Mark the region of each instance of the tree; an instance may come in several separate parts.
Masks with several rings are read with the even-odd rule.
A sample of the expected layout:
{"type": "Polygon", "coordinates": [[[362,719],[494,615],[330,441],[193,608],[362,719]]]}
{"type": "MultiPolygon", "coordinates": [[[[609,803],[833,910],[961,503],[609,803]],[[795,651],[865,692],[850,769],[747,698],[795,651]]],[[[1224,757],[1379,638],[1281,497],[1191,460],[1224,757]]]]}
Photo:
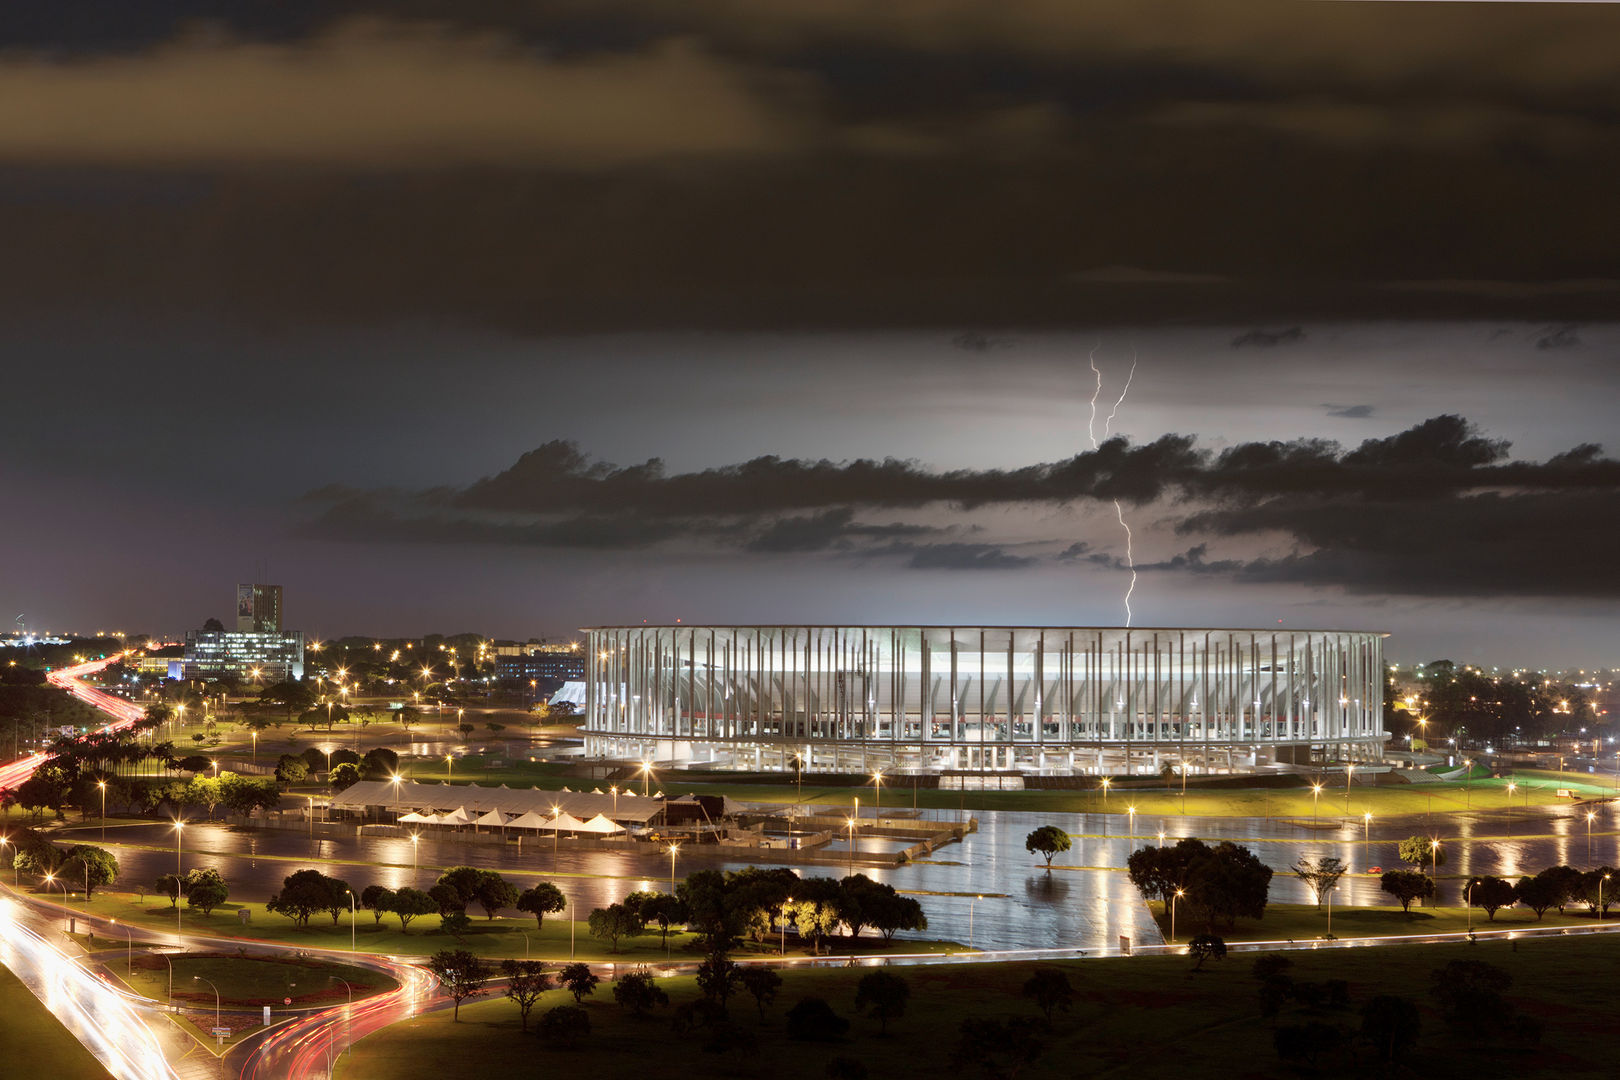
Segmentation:
{"type": "Polygon", "coordinates": [[[462,909],[454,909],[441,916],[440,932],[448,934],[454,937],[459,941],[464,941],[466,935],[471,929],[472,923],[470,918],[462,909]]]}
{"type": "Polygon", "coordinates": [[[188,906],[198,909],[206,916],[211,914],[213,909],[223,904],[230,897],[227,883],[216,868],[194,868],[186,873],[182,883],[182,888],[187,898],[188,906]]]}
{"type": "Polygon", "coordinates": [[[176,874],[162,874],[155,881],[154,890],[157,894],[167,896],[171,901],[171,906],[177,906],[178,898],[181,894],[180,879],[176,874]]]}
{"type": "Polygon", "coordinates": [[[1379,1060],[1388,1065],[1393,1065],[1416,1044],[1421,1027],[1420,1015],[1414,1003],[1408,999],[1392,995],[1380,995],[1369,1000],[1362,1008],[1361,1036],[1371,1045],[1379,1060]]]}
{"type": "Polygon", "coordinates": [[[1193,937],[1189,943],[1188,950],[1196,961],[1193,971],[1201,970],[1204,963],[1210,959],[1223,960],[1227,950],[1223,939],[1213,934],[1204,934],[1193,937]]]}
{"type": "Polygon", "coordinates": [[[358,765],[346,762],[334,765],[328,775],[328,783],[333,790],[341,791],[361,781],[362,775],[358,765]]]}
{"type": "Polygon", "coordinates": [[[551,988],[550,977],[545,973],[543,964],[538,961],[508,959],[501,961],[501,971],[506,980],[504,995],[519,1008],[522,1031],[526,1032],[529,1014],[541,995],[551,988]]]}
{"type": "Polygon", "coordinates": [[[1050,1027],[1056,1011],[1067,1011],[1071,1009],[1075,993],[1065,973],[1055,968],[1043,968],[1037,970],[1022,986],[1023,997],[1034,999],[1050,1027]]]}
{"type": "Polygon", "coordinates": [[[902,977],[886,971],[878,970],[865,975],[858,981],[855,1003],[857,1010],[864,1010],[867,1016],[880,1019],[880,1035],[886,1036],[886,1024],[891,1019],[898,1019],[903,1016],[910,993],[909,983],[902,977]]]}
{"type": "Polygon", "coordinates": [[[487,872],[480,880],[475,894],[475,898],[480,907],[486,912],[487,919],[492,920],[498,911],[515,906],[520,900],[519,889],[496,872],[487,872]]]}
{"type": "Polygon", "coordinates": [[[664,990],[658,986],[651,973],[639,971],[620,976],[613,984],[613,997],[620,1007],[637,1016],[644,1015],[656,1006],[667,1006],[670,1000],[664,990]]]}
{"type": "Polygon", "coordinates": [[[278,760],[275,772],[275,780],[282,784],[290,785],[302,782],[309,776],[310,769],[306,762],[300,757],[290,754],[282,754],[278,760]]]}
{"type": "Polygon", "coordinates": [[[388,910],[399,917],[402,932],[408,932],[408,924],[414,918],[434,912],[439,905],[425,892],[409,887],[403,887],[393,892],[388,910]]]}
{"type": "Polygon", "coordinates": [[[314,697],[310,690],[300,682],[284,681],[265,688],[260,694],[259,701],[261,705],[279,705],[285,709],[286,718],[290,720],[295,712],[301,712],[314,704],[314,697]]]}
{"type": "Polygon", "coordinates": [[[111,853],[101,848],[89,845],[75,845],[64,849],[59,874],[70,881],[78,881],[84,889],[88,900],[96,887],[111,884],[116,880],[119,869],[118,861],[111,853]]]}
{"type": "Polygon", "coordinates": [[[572,1049],[588,1035],[591,1027],[589,1017],[584,1009],[576,1005],[561,1005],[549,1010],[541,1017],[538,1027],[540,1036],[548,1043],[564,1049],[572,1049]]]}
{"type": "Polygon", "coordinates": [[[789,1038],[800,1041],[831,1042],[841,1038],[849,1030],[849,1021],[837,1015],[825,999],[817,997],[803,997],[786,1014],[786,1031],[789,1038]]]}
{"type": "MultiPolygon", "coordinates": [[[[283,889],[267,901],[266,910],[289,917],[297,927],[306,927],[311,916],[320,911],[332,912],[347,907],[346,886],[337,879],[330,878],[313,869],[303,869],[295,872],[284,879],[283,889]]],[[[334,914],[334,925],[338,917],[334,914]]]]}
{"type": "Polygon", "coordinates": [[[1380,880],[1381,890],[1394,896],[1402,903],[1403,911],[1410,915],[1410,906],[1413,900],[1431,898],[1435,893],[1435,881],[1427,875],[1417,871],[1405,870],[1390,870],[1383,873],[1380,880]]]}
{"type": "Polygon", "coordinates": [[[399,757],[394,750],[384,747],[378,747],[366,752],[360,764],[361,770],[366,779],[375,780],[387,779],[398,773],[399,757]]]}
{"type": "Polygon", "coordinates": [[[1291,866],[1296,877],[1304,881],[1314,894],[1317,907],[1321,908],[1324,896],[1335,887],[1338,881],[1348,869],[1347,865],[1337,857],[1302,857],[1291,866]]]}
{"type": "Polygon", "coordinates": [[[1146,897],[1167,903],[1178,890],[1185,890],[1190,884],[1190,873],[1194,861],[1208,856],[1211,849],[1197,838],[1183,838],[1172,846],[1146,846],[1134,852],[1127,859],[1128,880],[1146,897]]]}
{"type": "Polygon", "coordinates": [[[958,1066],[977,1065],[989,1080],[1013,1080],[1026,1068],[1034,1063],[1044,1051],[1044,1045],[1038,1037],[1038,1021],[1031,1018],[1015,1018],[1008,1020],[986,1019],[970,1019],[962,1021],[958,1027],[958,1037],[951,1054],[952,1062],[958,1066]]]}
{"type": "Polygon", "coordinates": [[[714,1002],[719,1007],[720,1013],[724,1017],[728,999],[742,985],[742,968],[722,953],[717,952],[710,955],[699,967],[696,974],[696,983],[704,998],[714,1002]]]}
{"type": "Polygon", "coordinates": [[[636,906],[638,915],[644,922],[656,922],[660,929],[662,944],[667,946],[668,933],[671,926],[683,921],[685,917],[685,908],[677,896],[666,893],[654,893],[652,894],[631,894],[641,898],[636,906]]]}
{"type": "Polygon", "coordinates": [[[1486,910],[1488,921],[1494,921],[1495,912],[1502,907],[1513,905],[1517,896],[1513,882],[1491,875],[1479,877],[1471,878],[1465,888],[1465,898],[1470,905],[1486,910]]]}
{"type": "Polygon", "coordinates": [[[638,936],[644,928],[638,915],[627,905],[619,903],[605,908],[594,909],[587,920],[590,935],[609,941],[611,952],[617,953],[620,938],[638,936]]]}
{"type": "Polygon", "coordinates": [[[559,912],[565,909],[567,902],[565,895],[554,885],[548,882],[540,882],[519,894],[514,906],[517,910],[532,914],[536,917],[538,929],[543,925],[543,919],[546,914],[559,912]]]}
{"type": "Polygon", "coordinates": [[[454,1002],[453,1022],[459,1022],[459,1005],[463,1000],[484,994],[483,985],[489,975],[482,960],[465,950],[441,950],[430,957],[427,964],[429,969],[439,980],[446,993],[454,1002]]]}
{"type": "Polygon", "coordinates": [[[365,887],[360,894],[359,899],[360,905],[371,911],[374,916],[374,924],[379,926],[384,915],[390,911],[395,898],[394,892],[386,887],[378,884],[373,884],[365,887]]]}
{"type": "Polygon", "coordinates": [[[1582,877],[1582,872],[1568,865],[1558,865],[1543,870],[1537,877],[1545,876],[1552,880],[1559,889],[1560,897],[1556,904],[1560,915],[1564,913],[1566,905],[1576,899],[1582,877]]]}
{"type": "Polygon", "coordinates": [[[1602,866],[1596,869],[1583,873],[1571,891],[1571,899],[1578,900],[1587,906],[1589,913],[1606,915],[1608,910],[1617,900],[1616,876],[1620,872],[1608,866],[1602,866]]]}
{"type": "Polygon", "coordinates": [[[1054,855],[1071,850],[1072,838],[1067,832],[1053,825],[1046,825],[1038,828],[1029,833],[1025,841],[1026,851],[1043,855],[1049,871],[1054,855]]]}
{"type": "Polygon", "coordinates": [[[764,1018],[765,1007],[773,1002],[782,984],[782,979],[774,970],[758,965],[751,965],[742,970],[741,983],[744,990],[754,997],[761,1019],[764,1018]]]}
{"type": "Polygon", "coordinates": [[[592,995],[600,980],[586,964],[577,962],[566,965],[559,970],[558,983],[572,994],[577,1005],[586,996],[592,995]]]}
{"type": "Polygon", "coordinates": [[[464,910],[464,902],[455,888],[444,884],[436,884],[427,891],[427,895],[431,898],[435,905],[437,913],[444,916],[456,911],[464,910]]]}
{"type": "Polygon", "coordinates": [[[1263,918],[1272,871],[1245,847],[1224,841],[1192,859],[1187,872],[1189,903],[1203,912],[1212,930],[1218,918],[1223,919],[1230,929],[1238,917],[1263,918]]]}
{"type": "Polygon", "coordinates": [[[1434,838],[1418,835],[1413,835],[1399,842],[1399,856],[1402,861],[1420,869],[1427,866],[1433,869],[1446,864],[1446,853],[1444,847],[1434,838]]]}
{"type": "Polygon", "coordinates": [[[1518,902],[1535,913],[1539,922],[1547,909],[1566,903],[1569,888],[1562,875],[1554,873],[1557,867],[1544,870],[1533,877],[1521,877],[1515,888],[1515,897],[1518,902]]]}

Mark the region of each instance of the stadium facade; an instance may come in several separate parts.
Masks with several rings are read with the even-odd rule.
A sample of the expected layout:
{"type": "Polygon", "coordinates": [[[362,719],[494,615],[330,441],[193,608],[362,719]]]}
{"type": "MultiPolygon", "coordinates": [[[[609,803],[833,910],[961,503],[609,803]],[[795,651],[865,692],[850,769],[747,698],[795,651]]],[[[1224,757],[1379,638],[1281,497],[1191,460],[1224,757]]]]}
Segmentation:
{"type": "Polygon", "coordinates": [[[587,756],[742,770],[1067,774],[1152,774],[1169,765],[1196,775],[1310,761],[1366,762],[1380,759],[1384,745],[1382,632],[1163,628],[871,626],[642,626],[587,628],[584,728],[587,756]]]}

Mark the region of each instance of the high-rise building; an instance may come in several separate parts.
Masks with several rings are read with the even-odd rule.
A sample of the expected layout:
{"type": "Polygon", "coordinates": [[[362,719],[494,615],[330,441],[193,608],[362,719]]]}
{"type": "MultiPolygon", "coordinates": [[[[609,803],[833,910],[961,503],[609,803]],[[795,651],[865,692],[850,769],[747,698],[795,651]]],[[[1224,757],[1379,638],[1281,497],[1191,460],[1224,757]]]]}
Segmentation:
{"type": "Polygon", "coordinates": [[[237,589],[237,617],[235,630],[205,630],[187,632],[181,669],[183,677],[209,679],[228,675],[262,684],[301,679],[303,674],[304,644],[302,632],[283,630],[282,587],[278,585],[238,584],[237,589]]]}
{"type": "Polygon", "coordinates": [[[278,585],[254,584],[238,584],[237,589],[237,610],[236,629],[241,632],[279,632],[283,629],[282,616],[282,587],[278,585]]]}

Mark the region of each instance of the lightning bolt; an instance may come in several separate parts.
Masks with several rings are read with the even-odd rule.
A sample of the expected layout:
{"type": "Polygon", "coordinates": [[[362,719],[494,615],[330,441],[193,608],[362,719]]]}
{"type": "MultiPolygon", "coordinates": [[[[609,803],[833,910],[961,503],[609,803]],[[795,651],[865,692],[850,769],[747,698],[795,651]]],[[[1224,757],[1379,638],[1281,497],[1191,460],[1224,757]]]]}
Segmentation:
{"type": "MultiPolygon", "coordinates": [[[[1126,615],[1125,625],[1128,629],[1133,623],[1133,613],[1130,602],[1139,578],[1134,563],[1133,533],[1124,517],[1121,502],[1114,498],[1113,503],[1118,521],[1125,532],[1127,541],[1126,558],[1131,578],[1124,600],[1126,615]]],[[[1094,451],[1100,447],[1095,432],[1095,423],[1097,411],[1097,402],[1102,390],[1102,374],[1095,364],[1094,357],[1100,342],[1092,348],[1088,360],[1089,365],[1096,378],[1096,384],[1090,403],[1090,417],[1088,421],[1088,436],[1094,451]]],[[[1137,364],[1137,356],[1133,348],[1132,363],[1124,386],[1105,420],[1103,438],[1108,439],[1112,424],[1132,384],[1137,364]]]]}
{"type": "Polygon", "coordinates": [[[1098,449],[1098,441],[1094,432],[1094,428],[1097,412],[1097,402],[1102,390],[1102,374],[1095,364],[1094,360],[1095,354],[1100,346],[1100,340],[1094,346],[1088,357],[1088,362],[1096,380],[1095,389],[1090,401],[1090,417],[1088,421],[1088,437],[1094,451],[1098,449]]]}

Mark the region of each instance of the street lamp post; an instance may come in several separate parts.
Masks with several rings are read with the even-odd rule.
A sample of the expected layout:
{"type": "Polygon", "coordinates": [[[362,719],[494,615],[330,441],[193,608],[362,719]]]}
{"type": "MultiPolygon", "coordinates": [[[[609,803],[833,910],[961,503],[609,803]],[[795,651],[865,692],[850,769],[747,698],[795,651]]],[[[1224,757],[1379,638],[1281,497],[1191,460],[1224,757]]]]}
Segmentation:
{"type": "Polygon", "coordinates": [[[58,881],[53,872],[46,872],[44,879],[47,885],[47,896],[50,885],[59,885],[63,889],[64,901],[64,931],[68,929],[69,922],[70,902],[65,881],[58,881]]]}
{"type": "Polygon", "coordinates": [[[346,890],[351,908],[351,952],[356,952],[356,912],[355,897],[352,890],[346,890]]]}
{"type": "Polygon", "coordinates": [[[1134,820],[1136,813],[1136,808],[1133,804],[1127,807],[1127,812],[1129,827],[1130,842],[1134,847],[1134,820]]]}
{"type": "Polygon", "coordinates": [[[350,1026],[352,1013],[352,986],[348,981],[336,976],[328,976],[329,981],[339,981],[345,985],[348,997],[345,1013],[345,1033],[346,1051],[352,1058],[352,1035],[350,1026]]]}
{"type": "Polygon", "coordinates": [[[671,843],[668,848],[668,852],[670,856],[670,892],[672,896],[675,894],[675,879],[676,859],[680,844],[676,843],[671,843]]]}
{"type": "Polygon", "coordinates": [[[781,935],[781,955],[785,957],[785,929],[788,918],[788,909],[792,902],[792,897],[787,897],[784,901],[781,913],[780,931],[781,935]]]}
{"type": "Polygon", "coordinates": [[[643,777],[644,793],[644,797],[650,797],[650,779],[652,772],[652,763],[649,761],[643,761],[640,767],[643,777]]]}
{"type": "Polygon", "coordinates": [[[847,826],[850,834],[849,855],[849,872],[852,877],[854,873],[855,833],[856,825],[856,819],[853,817],[847,819],[847,826]]]}
{"type": "Polygon", "coordinates": [[[220,994],[216,985],[211,981],[199,975],[193,975],[193,981],[203,981],[213,989],[216,995],[216,1011],[215,1028],[220,1027],[220,994]]]}
{"type": "Polygon", "coordinates": [[[1602,896],[1604,887],[1603,883],[1611,878],[1611,873],[1604,873],[1599,881],[1598,896],[1598,918],[1601,922],[1604,918],[1604,909],[1602,896]]]}
{"type": "Polygon", "coordinates": [[[1174,892],[1171,899],[1171,943],[1174,944],[1176,937],[1176,908],[1177,900],[1185,895],[1185,889],[1178,888],[1174,892]]]}
{"type": "Polygon", "coordinates": [[[1370,823],[1372,819],[1372,813],[1369,811],[1363,813],[1364,829],[1364,861],[1369,861],[1370,855],[1370,823]]]}
{"type": "MultiPolygon", "coordinates": [[[[0,849],[8,848],[12,845],[7,836],[0,835],[0,849]]],[[[19,876],[19,872],[13,857],[14,871],[14,888],[18,887],[19,876]]]]}
{"type": "Polygon", "coordinates": [[[1346,763],[1346,815],[1350,815],[1351,787],[1354,767],[1354,763],[1346,763]]]}
{"type": "MultiPolygon", "coordinates": [[[[122,927],[126,935],[127,942],[126,959],[126,976],[132,975],[132,931],[130,927],[126,925],[122,927]]],[[[118,925],[116,918],[109,919],[109,924],[114,926],[118,925]]]]}
{"type": "Polygon", "coordinates": [[[881,770],[873,772],[872,777],[875,791],[874,802],[874,814],[875,818],[881,818],[881,785],[883,777],[881,770]]]}
{"type": "Polygon", "coordinates": [[[1438,853],[1441,845],[1437,838],[1431,838],[1431,879],[1437,881],[1437,873],[1438,853]]]}
{"type": "Polygon", "coordinates": [[[1587,850],[1588,862],[1590,862],[1592,857],[1592,826],[1595,816],[1595,811],[1589,811],[1585,814],[1587,837],[1587,850]]]}
{"type": "Polygon", "coordinates": [[[418,846],[420,834],[412,832],[409,837],[412,845],[413,861],[413,886],[417,877],[418,867],[418,846]]]}
{"type": "Polygon", "coordinates": [[[100,791],[101,799],[101,840],[104,846],[106,842],[106,833],[105,829],[106,815],[106,780],[97,780],[97,786],[100,791]]]}
{"type": "Polygon", "coordinates": [[[554,856],[558,853],[560,842],[560,828],[557,826],[560,818],[560,806],[556,804],[551,807],[553,814],[554,852],[554,856]]]}
{"type": "Polygon", "coordinates": [[[1508,811],[1507,820],[1508,835],[1511,839],[1513,819],[1511,813],[1512,807],[1512,798],[1517,786],[1515,782],[1510,781],[1507,786],[1507,807],[1508,811]]]}
{"type": "Polygon", "coordinates": [[[1332,894],[1337,891],[1336,887],[1327,890],[1326,894],[1327,916],[1327,937],[1331,938],[1332,894]]]}
{"type": "Polygon", "coordinates": [[[1319,805],[1319,799],[1323,786],[1320,782],[1316,782],[1311,785],[1313,796],[1313,831],[1318,827],[1319,805]]]}
{"type": "MultiPolygon", "coordinates": [[[[179,888],[179,880],[182,876],[181,867],[181,846],[185,821],[177,819],[174,823],[176,841],[177,889],[179,888]]],[[[176,926],[177,938],[181,932],[181,908],[176,897],[175,905],[176,911],[176,926]]]]}

